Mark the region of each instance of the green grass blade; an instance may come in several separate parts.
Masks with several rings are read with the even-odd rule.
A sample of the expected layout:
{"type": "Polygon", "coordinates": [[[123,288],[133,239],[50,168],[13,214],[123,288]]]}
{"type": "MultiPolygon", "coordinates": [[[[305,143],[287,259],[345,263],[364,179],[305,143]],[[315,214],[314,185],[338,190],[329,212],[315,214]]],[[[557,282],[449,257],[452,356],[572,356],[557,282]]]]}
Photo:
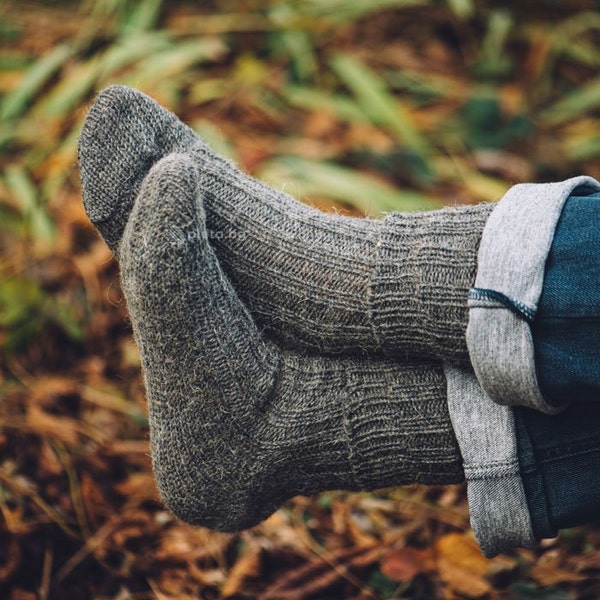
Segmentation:
{"type": "Polygon", "coordinates": [[[137,32],[149,30],[153,28],[157,22],[162,8],[163,0],[146,0],[136,4],[122,25],[121,33],[126,36],[133,32],[137,32]]]}
{"type": "Polygon", "coordinates": [[[172,42],[165,32],[153,32],[133,34],[120,38],[117,43],[113,44],[102,56],[100,62],[101,64],[99,77],[102,79],[107,77],[119,70],[149,56],[154,56],[158,55],[172,47],[172,42]]]}
{"type": "Polygon", "coordinates": [[[462,20],[467,20],[473,15],[475,8],[472,0],[447,0],[447,3],[454,14],[458,18],[462,20]]]}
{"type": "Polygon", "coordinates": [[[29,226],[33,239],[49,239],[53,237],[55,230],[54,224],[43,207],[38,203],[38,193],[36,188],[25,168],[20,165],[11,165],[6,169],[4,178],[6,185],[20,209],[20,210],[29,226]]]}
{"type": "Polygon", "coordinates": [[[0,119],[5,120],[16,118],[26,111],[31,101],[40,89],[56,71],[60,69],[70,57],[72,53],[71,47],[67,45],[60,45],[54,49],[41,59],[32,65],[25,75],[23,82],[16,90],[5,97],[0,108],[0,119]]]}
{"type": "Polygon", "coordinates": [[[352,205],[368,215],[377,216],[393,210],[412,211],[428,210],[440,207],[440,203],[433,199],[417,192],[398,190],[386,183],[369,175],[332,163],[319,162],[293,156],[275,158],[264,165],[258,174],[259,177],[277,188],[289,187],[290,183],[294,184],[302,195],[311,195],[329,198],[352,205]]]}
{"type": "Polygon", "coordinates": [[[600,156],[600,135],[593,136],[594,137],[571,144],[567,144],[567,154],[570,160],[575,161],[584,161],[596,158],[600,156]]]}
{"type": "Polygon", "coordinates": [[[100,69],[100,61],[96,58],[85,63],[77,65],[71,70],[68,76],[63,78],[57,85],[36,104],[35,110],[36,114],[42,114],[48,116],[56,116],[65,115],[78,106],[93,88],[98,76],[100,69]]]}
{"type": "Polygon", "coordinates": [[[168,79],[180,74],[196,64],[209,60],[215,60],[227,52],[227,48],[219,38],[209,37],[190,41],[180,42],[161,52],[139,62],[135,70],[128,74],[127,79],[137,87],[152,84],[162,84],[169,85],[175,83],[168,79]]]}
{"type": "Polygon", "coordinates": [[[310,111],[328,111],[342,121],[357,122],[370,121],[364,111],[357,105],[355,101],[347,97],[314,88],[310,88],[301,86],[288,86],[282,92],[283,98],[292,106],[310,111]]]}
{"type": "Polygon", "coordinates": [[[395,9],[426,5],[429,0],[328,0],[324,2],[321,0],[300,0],[295,6],[299,13],[306,14],[310,16],[326,18],[336,22],[353,21],[373,13],[387,9],[395,9]]]}
{"type": "Polygon", "coordinates": [[[37,204],[37,193],[36,188],[24,167],[20,165],[10,165],[5,170],[5,174],[4,178],[7,187],[11,193],[19,208],[22,214],[27,214],[34,210],[37,204]]]}
{"type": "Polygon", "coordinates": [[[427,163],[426,157],[429,153],[428,145],[418,130],[412,122],[408,112],[396,98],[390,94],[384,81],[370,69],[354,58],[340,54],[333,56],[330,62],[332,68],[339,78],[353,93],[358,103],[374,124],[390,130],[399,140],[427,163]]]}
{"type": "Polygon", "coordinates": [[[596,77],[583,86],[577,89],[562,99],[549,109],[543,113],[542,118],[547,124],[554,125],[558,125],[564,123],[600,107],[600,77],[596,77]]]}
{"type": "Polygon", "coordinates": [[[215,152],[228,158],[235,162],[238,158],[234,148],[223,136],[221,131],[213,124],[205,119],[201,119],[192,124],[192,128],[215,152]]]}

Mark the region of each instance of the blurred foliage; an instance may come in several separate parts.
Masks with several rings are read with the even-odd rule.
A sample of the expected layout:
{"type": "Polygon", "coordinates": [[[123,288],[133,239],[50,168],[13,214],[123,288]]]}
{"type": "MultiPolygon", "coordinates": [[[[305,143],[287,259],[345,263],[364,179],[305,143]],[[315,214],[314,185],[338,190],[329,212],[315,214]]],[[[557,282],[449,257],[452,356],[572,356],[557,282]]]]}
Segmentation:
{"type": "Polygon", "coordinates": [[[446,544],[455,531],[467,531],[464,494],[455,490],[400,490],[381,497],[324,495],[319,502],[297,500],[257,531],[234,539],[184,528],[160,510],[149,472],[138,358],[127,326],[114,263],[82,213],[76,162],[78,132],[95,92],[115,82],[138,87],[174,111],[215,147],[256,176],[326,210],[373,216],[392,210],[422,210],[450,204],[497,200],[513,182],[560,179],[584,173],[600,178],[600,13],[594,0],[491,1],[457,0],[222,0],[186,1],[134,0],[2,0],[0,10],[0,410],[0,597],[49,598],[236,597],[299,597],[289,590],[312,577],[313,591],[301,597],[437,597],[443,590],[454,597],[574,598],[591,590],[598,564],[589,553],[598,534],[579,530],[535,553],[520,550],[506,563],[455,565],[446,544]],[[397,554],[396,546],[419,548],[419,569],[414,570],[414,551],[397,554]]]}

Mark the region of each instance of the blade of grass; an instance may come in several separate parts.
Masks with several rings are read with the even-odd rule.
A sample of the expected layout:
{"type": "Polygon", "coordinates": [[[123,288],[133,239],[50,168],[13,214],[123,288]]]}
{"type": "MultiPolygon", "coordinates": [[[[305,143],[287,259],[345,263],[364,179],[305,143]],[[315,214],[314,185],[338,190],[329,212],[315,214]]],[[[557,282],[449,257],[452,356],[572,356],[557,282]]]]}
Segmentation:
{"type": "Polygon", "coordinates": [[[193,123],[192,127],[197,134],[216,152],[236,162],[238,158],[234,148],[223,136],[220,130],[213,124],[209,121],[203,119],[193,123]]]}
{"type": "Polygon", "coordinates": [[[55,226],[43,207],[38,203],[38,194],[37,189],[26,170],[22,165],[11,165],[5,169],[5,175],[4,179],[7,187],[17,203],[23,216],[27,219],[33,239],[51,239],[55,231],[55,226]]]}
{"type": "Polygon", "coordinates": [[[462,20],[466,20],[470,18],[473,14],[475,8],[472,0],[447,0],[447,3],[452,11],[456,17],[462,20]]]}
{"type": "Polygon", "coordinates": [[[89,61],[77,65],[70,69],[68,75],[61,79],[59,83],[38,102],[35,107],[35,113],[50,116],[55,116],[68,115],[70,111],[80,104],[93,88],[98,76],[101,65],[97,57],[89,61]]]}
{"type": "Polygon", "coordinates": [[[292,156],[287,156],[274,159],[266,163],[257,175],[277,188],[283,188],[292,183],[297,185],[303,195],[312,195],[329,198],[350,204],[369,215],[376,216],[393,210],[418,211],[439,208],[440,203],[433,199],[417,192],[397,190],[388,184],[369,175],[331,163],[318,162],[292,156]]]}
{"type": "Polygon", "coordinates": [[[114,73],[146,57],[163,51],[172,46],[168,36],[162,33],[138,34],[133,33],[110,46],[107,51],[94,57],[86,62],[77,65],[36,105],[36,113],[47,115],[65,115],[81,103],[99,81],[109,77],[114,73]]]}
{"type": "Polygon", "coordinates": [[[230,78],[217,78],[213,79],[207,78],[199,81],[191,85],[188,92],[188,98],[191,105],[200,105],[213,100],[223,98],[231,94],[232,86],[232,82],[230,78]]]}
{"type": "Polygon", "coordinates": [[[353,93],[358,104],[374,124],[388,129],[404,144],[428,164],[427,156],[430,152],[427,143],[412,121],[408,112],[397,99],[390,94],[384,81],[373,71],[357,60],[349,56],[341,54],[335,54],[330,62],[332,68],[339,78],[353,93]]]}
{"type": "Polygon", "coordinates": [[[331,113],[342,121],[357,122],[363,122],[369,120],[362,109],[350,98],[318,89],[299,86],[287,86],[282,92],[284,99],[292,106],[311,111],[320,111],[324,110],[331,113]]]}
{"type": "Polygon", "coordinates": [[[312,79],[318,70],[318,65],[315,52],[311,42],[310,36],[304,31],[292,31],[290,30],[275,34],[286,53],[292,62],[294,74],[297,80],[302,81],[307,81],[312,79]]]}
{"type": "Polygon", "coordinates": [[[420,6],[428,4],[428,0],[331,0],[324,2],[321,0],[301,0],[295,4],[298,12],[312,16],[319,17],[323,17],[336,22],[353,21],[361,18],[369,14],[387,9],[394,9],[420,6]]]}
{"type": "Polygon", "coordinates": [[[300,81],[310,80],[318,71],[318,63],[310,34],[305,30],[294,28],[293,22],[298,17],[288,4],[276,4],[269,14],[272,21],[282,28],[272,35],[274,49],[281,51],[290,58],[295,78],[300,81]]]}
{"type": "Polygon", "coordinates": [[[153,32],[149,33],[143,33],[133,34],[121,38],[114,44],[102,55],[101,62],[101,71],[99,75],[100,79],[106,78],[117,71],[136,62],[141,59],[150,56],[154,56],[168,50],[172,44],[171,40],[166,32],[153,32]]]}
{"type": "Polygon", "coordinates": [[[560,100],[542,114],[542,120],[548,125],[559,125],[600,107],[600,76],[591,80],[587,84],[572,92],[560,100]]]}
{"type": "Polygon", "coordinates": [[[126,36],[133,32],[145,31],[153,28],[158,20],[162,8],[163,0],[146,0],[135,5],[123,23],[121,29],[121,33],[126,36]]]}
{"type": "Polygon", "coordinates": [[[146,59],[139,62],[135,69],[128,74],[126,79],[134,85],[138,87],[155,83],[169,85],[175,84],[168,80],[185,71],[194,65],[206,61],[215,60],[227,52],[227,48],[220,39],[207,37],[190,41],[180,42],[173,45],[171,49],[162,51],[159,55],[153,55],[146,59]]]}
{"type": "Polygon", "coordinates": [[[10,165],[5,170],[4,178],[7,187],[16,201],[21,213],[26,214],[34,210],[37,205],[37,192],[34,184],[22,165],[10,165]]]}
{"type": "Polygon", "coordinates": [[[565,49],[565,54],[573,60],[581,64],[587,65],[592,67],[596,67],[600,65],[600,51],[598,46],[583,40],[574,40],[573,43],[568,45],[565,49]]]}
{"type": "Polygon", "coordinates": [[[577,161],[586,161],[600,156],[600,135],[596,135],[586,140],[581,140],[574,143],[567,143],[567,154],[570,160],[577,161]]]}
{"type": "Polygon", "coordinates": [[[13,119],[23,114],[27,109],[31,101],[40,89],[65,63],[72,56],[72,50],[70,46],[65,44],[55,48],[44,57],[32,65],[25,75],[23,82],[16,90],[5,97],[0,108],[0,120],[6,120],[13,119]]]}

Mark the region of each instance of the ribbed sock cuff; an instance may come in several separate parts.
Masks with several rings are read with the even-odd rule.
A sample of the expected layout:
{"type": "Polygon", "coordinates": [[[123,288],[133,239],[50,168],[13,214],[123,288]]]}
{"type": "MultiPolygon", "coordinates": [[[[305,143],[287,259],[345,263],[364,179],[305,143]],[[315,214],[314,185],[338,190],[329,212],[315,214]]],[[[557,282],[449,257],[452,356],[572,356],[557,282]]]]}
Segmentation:
{"type": "Polygon", "coordinates": [[[479,205],[471,207],[449,208],[429,213],[414,214],[394,213],[387,216],[383,224],[371,287],[371,306],[374,331],[380,345],[388,355],[436,357],[447,362],[468,362],[465,334],[468,320],[467,294],[475,279],[479,243],[483,229],[494,205],[479,205]]]}
{"type": "Polygon", "coordinates": [[[446,402],[446,382],[442,368],[436,365],[419,365],[411,368],[398,365],[399,373],[383,390],[380,383],[369,389],[362,385],[360,401],[349,398],[350,405],[346,414],[346,429],[351,449],[350,460],[359,489],[369,489],[418,483],[430,485],[456,483],[463,480],[462,458],[452,428],[446,402]]]}

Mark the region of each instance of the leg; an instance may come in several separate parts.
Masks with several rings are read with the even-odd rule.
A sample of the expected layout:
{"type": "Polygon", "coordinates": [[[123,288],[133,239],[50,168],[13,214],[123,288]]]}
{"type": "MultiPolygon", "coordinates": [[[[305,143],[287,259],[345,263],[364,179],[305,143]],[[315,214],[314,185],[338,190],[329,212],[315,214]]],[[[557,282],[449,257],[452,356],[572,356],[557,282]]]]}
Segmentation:
{"type": "Polygon", "coordinates": [[[382,352],[388,356],[419,357],[462,363],[469,361],[464,337],[467,320],[466,294],[474,279],[479,238],[492,207],[488,205],[447,209],[421,214],[393,213],[383,220],[355,219],[321,213],[249,177],[215,153],[173,115],[141,93],[124,87],[111,87],[99,96],[87,119],[80,139],[79,158],[86,211],[113,251],[118,254],[123,230],[141,183],[151,166],[170,152],[188,153],[199,170],[206,207],[208,228],[215,234],[212,239],[222,266],[260,325],[289,347],[301,346],[323,352],[382,352]]]}
{"type": "Polygon", "coordinates": [[[600,321],[598,309],[600,268],[598,258],[600,243],[598,220],[600,213],[600,193],[586,196],[571,196],[563,208],[546,263],[544,285],[532,331],[534,337],[537,375],[540,387],[547,401],[559,405],[571,402],[570,406],[558,415],[550,416],[525,408],[515,409],[520,464],[534,530],[537,538],[554,537],[559,529],[597,521],[600,508],[600,352],[598,344],[600,333],[600,321]]]}
{"type": "Polygon", "coordinates": [[[153,463],[159,489],[167,505],[181,518],[192,523],[230,531],[248,527],[265,518],[291,496],[331,489],[366,489],[417,482],[433,484],[461,481],[461,461],[447,411],[442,368],[428,364],[404,366],[385,360],[313,358],[286,351],[263,338],[222,271],[207,238],[197,169],[187,156],[171,155],[154,166],[145,180],[128,221],[119,250],[123,286],[142,363],[149,406],[153,463]]]}

